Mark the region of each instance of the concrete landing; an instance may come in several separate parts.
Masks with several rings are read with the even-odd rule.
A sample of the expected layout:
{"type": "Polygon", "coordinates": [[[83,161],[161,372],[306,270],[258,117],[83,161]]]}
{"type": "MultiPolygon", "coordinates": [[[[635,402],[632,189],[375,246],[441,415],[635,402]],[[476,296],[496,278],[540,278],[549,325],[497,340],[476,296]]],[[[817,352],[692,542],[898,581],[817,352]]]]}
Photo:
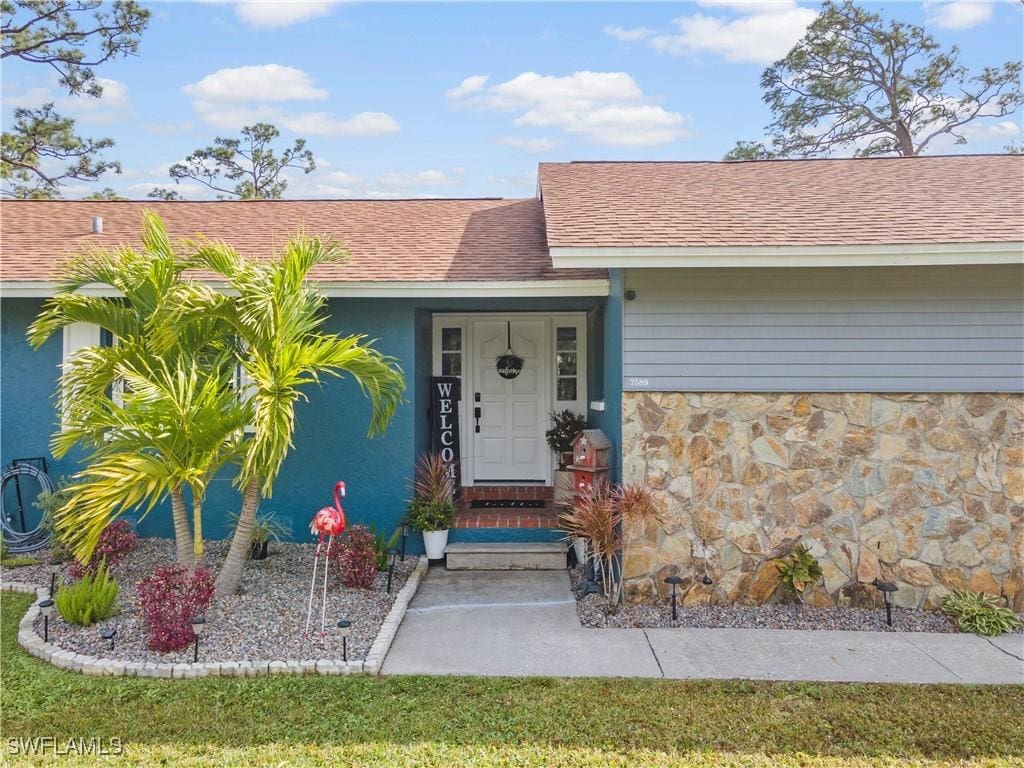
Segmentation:
{"type": "Polygon", "coordinates": [[[990,639],[958,634],[732,629],[584,629],[579,623],[566,571],[454,572],[432,566],[412,602],[383,666],[382,674],[428,674],[432,675],[658,677],[677,679],[736,679],[898,683],[1024,684],[1024,635],[1011,635],[990,639]]]}
{"type": "Polygon", "coordinates": [[[561,542],[533,541],[535,542],[462,542],[450,543],[445,549],[447,569],[452,571],[463,570],[496,570],[500,571],[523,570],[566,570],[566,545],[561,542]]]}

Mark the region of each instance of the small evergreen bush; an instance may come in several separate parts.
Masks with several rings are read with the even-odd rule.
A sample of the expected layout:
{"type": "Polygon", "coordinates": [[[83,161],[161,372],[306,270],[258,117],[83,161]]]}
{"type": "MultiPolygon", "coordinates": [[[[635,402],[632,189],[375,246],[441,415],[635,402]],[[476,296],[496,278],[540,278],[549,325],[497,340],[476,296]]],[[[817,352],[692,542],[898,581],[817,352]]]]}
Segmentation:
{"type": "Polygon", "coordinates": [[[1010,632],[1020,628],[1024,625],[1018,616],[1010,609],[999,605],[996,597],[984,593],[955,590],[943,599],[942,612],[953,619],[961,630],[984,636],[994,636],[1010,632]]]}
{"type": "Polygon", "coordinates": [[[61,586],[54,597],[57,611],[66,622],[83,626],[87,626],[110,617],[116,612],[115,603],[120,590],[118,584],[109,574],[105,563],[101,562],[95,572],[85,574],[80,580],[69,585],[61,586]]]}
{"type": "Polygon", "coordinates": [[[191,621],[196,615],[204,614],[214,596],[214,580],[209,571],[203,568],[196,568],[191,574],[184,566],[175,564],[159,567],[138,585],[138,589],[144,621],[148,635],[148,647],[152,650],[166,652],[184,649],[194,641],[191,621]]]}

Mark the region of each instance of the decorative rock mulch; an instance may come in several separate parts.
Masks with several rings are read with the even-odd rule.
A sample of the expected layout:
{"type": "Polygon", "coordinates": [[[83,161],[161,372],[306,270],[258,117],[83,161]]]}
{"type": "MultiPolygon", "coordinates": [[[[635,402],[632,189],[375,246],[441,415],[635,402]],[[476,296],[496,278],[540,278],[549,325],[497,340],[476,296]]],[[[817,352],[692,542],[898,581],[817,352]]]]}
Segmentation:
{"type": "MultiPolygon", "coordinates": [[[[96,674],[150,674],[154,676],[192,677],[208,674],[325,673],[378,672],[406,608],[428,563],[412,556],[396,564],[391,593],[386,592],[387,572],[378,573],[372,589],[343,588],[333,575],[328,581],[326,632],[319,636],[322,570],[318,573],[312,635],[306,638],[304,631],[313,562],[313,544],[273,544],[268,559],[246,563],[240,594],[216,600],[206,613],[207,623],[199,644],[199,665],[192,665],[192,646],[177,652],[164,653],[148,650],[135,586],[158,565],[174,562],[174,542],[162,539],[140,539],[139,547],[112,570],[121,588],[118,615],[87,628],[65,623],[56,612],[50,617],[49,644],[42,649],[43,619],[34,605],[22,625],[18,640],[37,656],[62,650],[68,658],[53,658],[54,663],[96,674]],[[347,664],[342,662],[342,640],[336,625],[341,617],[352,622],[347,664]],[[99,633],[109,625],[118,628],[113,652],[99,633]]],[[[49,586],[51,567],[45,565],[3,570],[3,584],[28,583],[40,587],[49,586]]],[[[205,562],[209,566],[217,566],[226,554],[228,542],[208,542],[205,562]]]]}
{"type": "Polygon", "coordinates": [[[885,609],[821,608],[804,605],[769,604],[756,606],[724,605],[677,605],[677,621],[671,620],[671,602],[664,600],[655,605],[625,605],[610,614],[605,596],[592,593],[581,597],[582,570],[577,567],[571,571],[572,588],[577,600],[577,612],[583,626],[595,628],[667,628],[671,627],[823,630],[855,630],[956,633],[958,629],[944,614],[922,610],[893,608],[893,627],[887,626],[885,609]]]}

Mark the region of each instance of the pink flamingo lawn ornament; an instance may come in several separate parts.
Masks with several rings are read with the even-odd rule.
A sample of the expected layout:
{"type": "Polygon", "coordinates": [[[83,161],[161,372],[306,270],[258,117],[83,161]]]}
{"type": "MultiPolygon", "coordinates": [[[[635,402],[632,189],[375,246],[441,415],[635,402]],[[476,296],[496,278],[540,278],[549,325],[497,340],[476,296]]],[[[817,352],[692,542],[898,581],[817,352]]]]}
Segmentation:
{"type": "Polygon", "coordinates": [[[310,525],[310,532],[318,536],[318,541],[314,556],[314,565],[308,604],[305,634],[308,638],[312,612],[317,570],[322,549],[324,554],[323,585],[323,593],[321,617],[321,637],[325,630],[327,587],[329,558],[334,537],[341,534],[346,529],[346,521],[341,502],[346,493],[346,485],[344,481],[338,481],[334,487],[334,506],[324,507],[314,515],[310,525]],[[323,543],[326,536],[326,548],[323,543]]]}

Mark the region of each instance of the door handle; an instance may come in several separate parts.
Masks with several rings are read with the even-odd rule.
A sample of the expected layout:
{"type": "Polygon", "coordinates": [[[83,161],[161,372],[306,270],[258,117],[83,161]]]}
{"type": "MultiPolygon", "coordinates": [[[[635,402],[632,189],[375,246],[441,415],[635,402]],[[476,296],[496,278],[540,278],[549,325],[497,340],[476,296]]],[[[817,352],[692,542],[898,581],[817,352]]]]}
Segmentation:
{"type": "Polygon", "coordinates": [[[476,434],[480,432],[480,422],[482,408],[479,406],[474,407],[475,430],[476,434]]]}

